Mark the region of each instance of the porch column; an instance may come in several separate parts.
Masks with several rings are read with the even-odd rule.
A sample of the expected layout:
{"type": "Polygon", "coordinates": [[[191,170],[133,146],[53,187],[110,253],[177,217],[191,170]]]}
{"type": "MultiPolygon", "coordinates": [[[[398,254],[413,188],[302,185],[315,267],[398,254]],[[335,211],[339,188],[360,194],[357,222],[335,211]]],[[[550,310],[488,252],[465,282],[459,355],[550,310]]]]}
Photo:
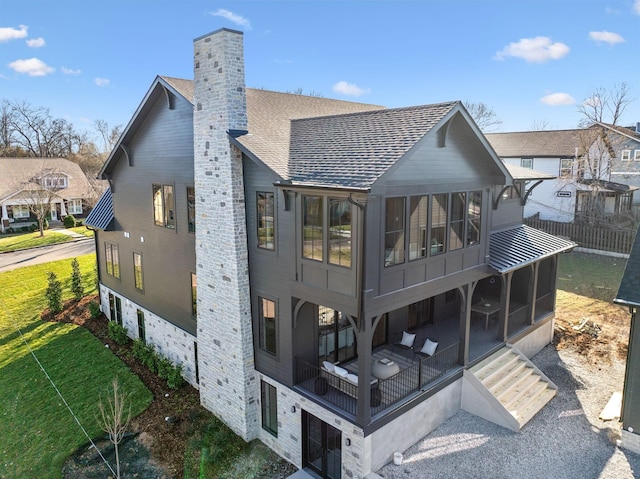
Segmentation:
{"type": "Polygon", "coordinates": [[[373,331],[374,331],[373,324],[377,318],[372,318],[362,317],[360,328],[357,338],[358,362],[358,397],[356,418],[359,425],[364,426],[369,424],[371,419],[371,359],[372,355],[371,350],[373,331]]]}
{"type": "Polygon", "coordinates": [[[537,288],[538,282],[538,278],[540,262],[537,262],[532,265],[532,273],[528,295],[528,304],[529,322],[532,326],[535,322],[536,306],[537,288]]]}
{"type": "Polygon", "coordinates": [[[2,219],[9,219],[6,204],[3,203],[2,206],[2,219]]]}
{"type": "Polygon", "coordinates": [[[469,358],[470,325],[471,317],[471,307],[473,294],[475,286],[479,283],[475,282],[464,285],[459,289],[461,296],[459,322],[459,338],[461,346],[459,350],[458,358],[460,363],[465,366],[468,364],[469,358]]]}
{"type": "Polygon", "coordinates": [[[510,304],[511,281],[512,283],[513,272],[509,272],[501,276],[502,281],[501,296],[501,309],[499,313],[499,320],[498,331],[502,331],[502,336],[499,340],[506,342],[508,337],[508,323],[510,304]]]}
{"type": "Polygon", "coordinates": [[[61,203],[61,216],[66,216],[67,214],[67,213],[64,200],[61,200],[60,205],[61,203]]]}

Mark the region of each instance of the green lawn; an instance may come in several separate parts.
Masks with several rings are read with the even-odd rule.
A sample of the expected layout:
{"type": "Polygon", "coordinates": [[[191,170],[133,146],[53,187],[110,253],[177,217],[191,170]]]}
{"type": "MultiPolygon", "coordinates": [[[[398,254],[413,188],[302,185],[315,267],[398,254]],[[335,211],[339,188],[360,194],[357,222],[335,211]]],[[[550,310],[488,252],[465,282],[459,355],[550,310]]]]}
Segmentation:
{"type": "Polygon", "coordinates": [[[612,301],[617,293],[626,264],[626,259],[584,253],[573,252],[560,255],[557,285],[558,289],[584,296],[605,301],[612,301]]]}
{"type": "MultiPolygon", "coordinates": [[[[70,297],[71,259],[0,273],[0,392],[0,478],[37,477],[60,478],[63,461],[87,440],[79,427],[30,352],[30,347],[91,437],[102,435],[95,418],[99,398],[106,395],[113,377],[117,375],[124,390],[130,394],[134,414],[139,414],[151,403],[152,395],[136,376],[89,332],[83,328],[67,324],[42,322],[39,315],[46,306],[44,294],[47,271],[54,271],[63,284],[65,298],[70,297]]],[[[95,293],[94,254],[79,258],[86,293],[95,293]]]]}
{"type": "Polygon", "coordinates": [[[0,236],[0,252],[7,252],[47,245],[67,242],[73,240],[73,238],[67,235],[50,230],[45,230],[44,237],[41,237],[39,232],[34,232],[17,234],[5,235],[0,236]]]}

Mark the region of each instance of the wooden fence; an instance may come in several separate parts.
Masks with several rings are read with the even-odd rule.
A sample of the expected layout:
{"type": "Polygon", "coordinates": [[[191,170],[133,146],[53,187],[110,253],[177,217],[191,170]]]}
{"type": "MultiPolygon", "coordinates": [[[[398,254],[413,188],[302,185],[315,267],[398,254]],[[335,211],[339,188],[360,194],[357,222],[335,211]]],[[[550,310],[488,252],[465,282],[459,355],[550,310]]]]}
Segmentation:
{"type": "Polygon", "coordinates": [[[636,230],[617,228],[597,227],[579,224],[558,222],[529,218],[524,221],[526,225],[546,232],[553,235],[567,238],[577,243],[579,247],[606,251],[625,254],[629,254],[636,234],[636,230]]]}

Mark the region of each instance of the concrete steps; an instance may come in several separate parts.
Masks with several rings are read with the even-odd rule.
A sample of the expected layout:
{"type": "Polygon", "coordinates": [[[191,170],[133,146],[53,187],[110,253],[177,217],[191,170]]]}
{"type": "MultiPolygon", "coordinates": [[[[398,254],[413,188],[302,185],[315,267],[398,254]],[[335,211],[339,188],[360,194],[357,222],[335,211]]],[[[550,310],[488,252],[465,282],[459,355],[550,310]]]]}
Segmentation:
{"type": "Polygon", "coordinates": [[[542,409],[557,393],[557,387],[520,352],[514,347],[507,345],[465,372],[463,384],[463,392],[462,409],[517,432],[542,409]]]}

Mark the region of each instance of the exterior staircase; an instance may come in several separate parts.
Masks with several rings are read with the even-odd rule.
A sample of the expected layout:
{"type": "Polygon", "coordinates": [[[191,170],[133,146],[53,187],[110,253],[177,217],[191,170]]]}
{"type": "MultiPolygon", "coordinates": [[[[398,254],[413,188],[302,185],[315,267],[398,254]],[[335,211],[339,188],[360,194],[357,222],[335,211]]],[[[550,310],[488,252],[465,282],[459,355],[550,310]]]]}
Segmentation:
{"type": "Polygon", "coordinates": [[[499,425],[517,432],[557,394],[557,386],[552,382],[523,354],[515,347],[507,345],[464,372],[462,402],[462,409],[499,425]]]}

